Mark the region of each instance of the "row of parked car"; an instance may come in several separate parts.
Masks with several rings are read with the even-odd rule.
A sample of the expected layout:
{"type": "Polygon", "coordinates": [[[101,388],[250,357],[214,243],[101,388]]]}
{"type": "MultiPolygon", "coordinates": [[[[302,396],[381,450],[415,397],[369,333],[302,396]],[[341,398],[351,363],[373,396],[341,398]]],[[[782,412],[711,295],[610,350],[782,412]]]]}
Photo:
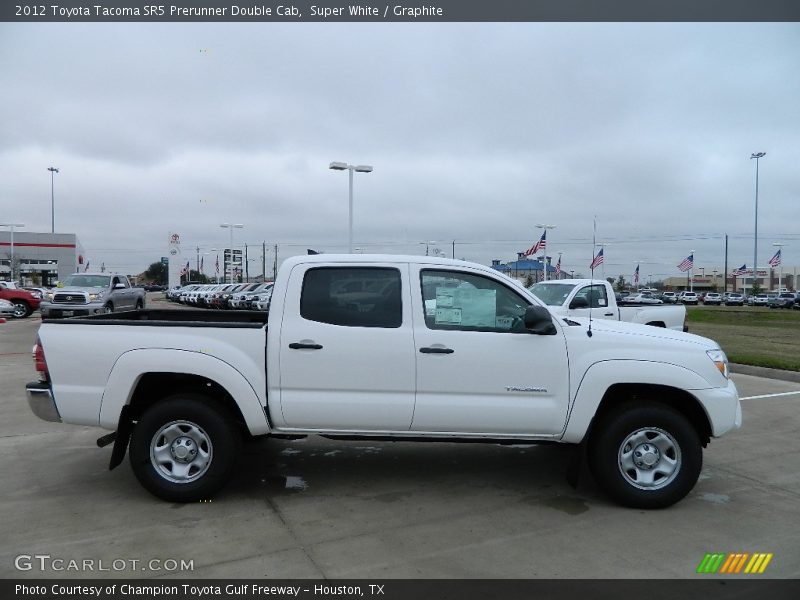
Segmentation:
{"type": "Polygon", "coordinates": [[[273,286],[273,282],[264,282],[262,283],[203,284],[191,284],[181,287],[174,288],[166,292],[166,298],[171,301],[191,306],[216,309],[251,310],[268,310],[271,298],[273,286]]]}
{"type": "Polygon", "coordinates": [[[659,298],[665,303],[679,303],[696,305],[701,303],[710,306],[716,305],[737,306],[767,306],[771,308],[793,308],[800,309],[800,293],[794,292],[768,293],[747,296],[736,292],[726,292],[722,294],[715,292],[699,293],[684,291],[682,292],[664,292],[659,298]]]}
{"type": "Polygon", "coordinates": [[[0,318],[23,318],[28,316],[38,309],[44,294],[47,290],[43,288],[19,286],[13,282],[4,281],[0,283],[0,318]]]}

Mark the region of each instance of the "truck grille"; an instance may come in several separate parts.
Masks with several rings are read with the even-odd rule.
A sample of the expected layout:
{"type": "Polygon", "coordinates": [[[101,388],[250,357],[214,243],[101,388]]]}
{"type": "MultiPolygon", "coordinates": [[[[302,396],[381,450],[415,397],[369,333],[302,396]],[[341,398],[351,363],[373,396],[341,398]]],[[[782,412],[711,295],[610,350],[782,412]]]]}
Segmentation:
{"type": "Polygon", "coordinates": [[[88,304],[88,298],[86,295],[79,292],[64,292],[62,293],[56,293],[53,299],[53,303],[80,304],[88,304]]]}

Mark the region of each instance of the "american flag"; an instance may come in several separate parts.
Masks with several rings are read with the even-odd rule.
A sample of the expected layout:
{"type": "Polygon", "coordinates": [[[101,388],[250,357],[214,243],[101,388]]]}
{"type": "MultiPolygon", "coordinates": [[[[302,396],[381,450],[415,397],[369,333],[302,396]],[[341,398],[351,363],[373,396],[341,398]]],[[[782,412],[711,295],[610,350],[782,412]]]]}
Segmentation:
{"type": "Polygon", "coordinates": [[[190,272],[190,268],[188,260],[186,264],[184,267],[183,267],[180,273],[181,276],[184,275],[188,274],[190,272]]]}
{"type": "Polygon", "coordinates": [[[639,279],[640,267],[638,264],[634,272],[633,282],[634,284],[635,285],[639,283],[639,279]]]}
{"type": "Polygon", "coordinates": [[[534,255],[541,251],[544,251],[546,248],[546,229],[545,229],[540,239],[529,249],[524,253],[526,257],[527,256],[534,255]]]}
{"type": "Polygon", "coordinates": [[[747,271],[746,264],[744,264],[739,268],[734,270],[731,274],[734,277],[738,277],[744,275],[747,271]]]}
{"type": "Polygon", "coordinates": [[[87,261],[85,265],[84,272],[87,272],[89,268],[90,263],[87,259],[87,261]]]}
{"type": "Polygon", "coordinates": [[[593,260],[590,264],[589,269],[593,269],[597,267],[603,263],[604,259],[604,250],[605,249],[601,248],[593,260]]]}
{"type": "Polygon", "coordinates": [[[199,271],[202,273],[203,272],[204,260],[202,256],[200,259],[199,271]]]}
{"type": "Polygon", "coordinates": [[[768,262],[768,264],[772,267],[776,267],[780,265],[781,263],[781,249],[779,249],[775,254],[768,262]]]}
{"type": "Polygon", "coordinates": [[[561,271],[561,257],[560,254],[555,268],[555,274],[557,278],[560,275],[561,271]]]}
{"type": "Polygon", "coordinates": [[[679,270],[683,272],[687,271],[693,268],[693,254],[691,254],[678,265],[679,270]]]}

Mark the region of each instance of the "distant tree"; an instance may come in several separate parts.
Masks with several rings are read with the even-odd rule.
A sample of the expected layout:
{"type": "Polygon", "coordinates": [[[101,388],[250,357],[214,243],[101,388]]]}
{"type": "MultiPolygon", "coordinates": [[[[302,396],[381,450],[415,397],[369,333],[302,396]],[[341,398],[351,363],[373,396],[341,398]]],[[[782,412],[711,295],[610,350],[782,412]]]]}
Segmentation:
{"type": "Polygon", "coordinates": [[[612,279],[610,281],[615,288],[617,292],[623,292],[627,283],[623,275],[619,275],[619,276],[615,284],[612,279]]]}
{"type": "Polygon", "coordinates": [[[606,278],[606,280],[609,284],[613,286],[615,284],[615,280],[613,277],[610,277],[606,278]]]}
{"type": "Polygon", "coordinates": [[[145,280],[162,285],[167,285],[168,273],[167,266],[159,262],[153,262],[143,274],[145,280]]]}
{"type": "Polygon", "coordinates": [[[195,270],[191,269],[190,270],[188,278],[188,281],[192,283],[198,283],[205,284],[210,282],[209,278],[204,274],[202,274],[195,270]]]}
{"type": "Polygon", "coordinates": [[[525,286],[526,288],[531,286],[534,284],[534,280],[533,275],[529,273],[526,277],[525,282],[525,286]]]}
{"type": "Polygon", "coordinates": [[[762,286],[756,281],[753,285],[751,289],[751,295],[754,296],[759,294],[762,293],[762,286]]]}

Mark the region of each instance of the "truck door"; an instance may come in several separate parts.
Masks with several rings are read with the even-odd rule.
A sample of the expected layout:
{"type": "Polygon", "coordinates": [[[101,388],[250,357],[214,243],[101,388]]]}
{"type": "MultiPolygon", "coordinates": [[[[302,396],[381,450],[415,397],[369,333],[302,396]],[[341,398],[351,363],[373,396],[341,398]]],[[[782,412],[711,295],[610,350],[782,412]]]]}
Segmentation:
{"type": "Polygon", "coordinates": [[[566,421],[569,394],[568,367],[565,339],[558,325],[556,335],[535,335],[524,329],[524,313],[531,302],[507,284],[480,273],[412,265],[411,272],[417,368],[417,393],[412,430],[420,432],[553,435],[561,432],[566,421]]]}
{"type": "Polygon", "coordinates": [[[355,431],[407,431],[410,427],[414,404],[415,376],[415,352],[413,340],[407,265],[344,266],[297,265],[291,272],[284,305],[280,337],[280,406],[285,428],[355,431]]]}
{"type": "Polygon", "coordinates": [[[592,318],[598,319],[619,320],[618,308],[611,308],[616,305],[616,301],[612,304],[609,299],[606,286],[599,284],[593,284],[584,286],[577,290],[570,302],[569,315],[579,317],[589,317],[590,307],[592,318]],[[582,308],[571,308],[572,304],[579,299],[586,301],[582,308]]]}

